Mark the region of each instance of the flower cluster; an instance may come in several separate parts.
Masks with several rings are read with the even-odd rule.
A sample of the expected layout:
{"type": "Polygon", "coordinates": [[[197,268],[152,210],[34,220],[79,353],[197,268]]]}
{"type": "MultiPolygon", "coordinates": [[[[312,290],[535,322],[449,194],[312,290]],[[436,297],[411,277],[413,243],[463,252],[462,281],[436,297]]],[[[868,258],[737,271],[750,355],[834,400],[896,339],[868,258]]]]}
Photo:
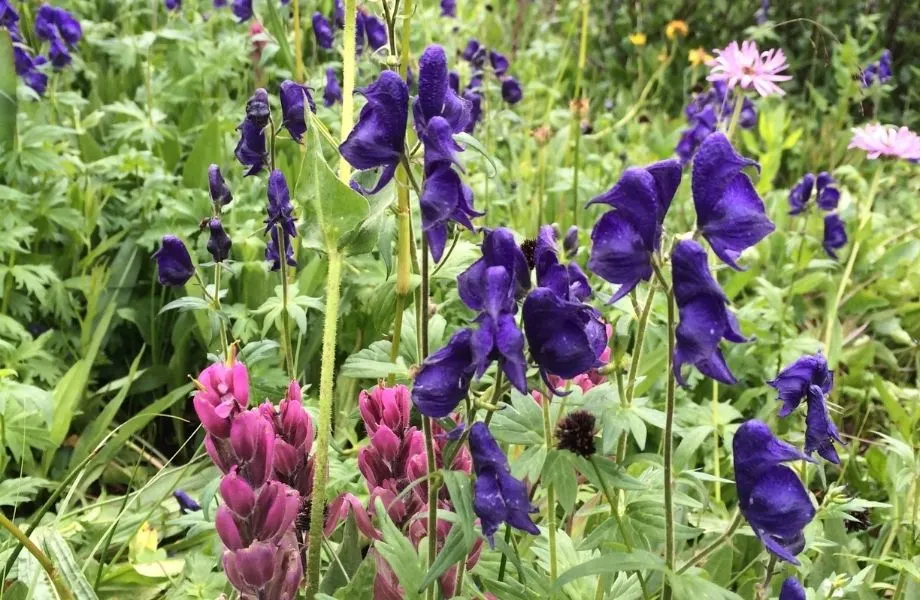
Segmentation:
{"type": "MultiPolygon", "coordinates": [[[[797,215],[807,210],[812,194],[812,190],[816,188],[816,203],[821,210],[828,211],[835,211],[839,202],[840,192],[833,177],[828,172],[822,172],[816,177],[811,173],[806,173],[791,190],[789,195],[790,215],[797,215]]],[[[847,242],[845,225],[837,212],[830,212],[824,218],[824,226],[823,247],[826,253],[833,258],[837,258],[836,251],[843,247],[847,242]]]]}
{"type": "MultiPolygon", "coordinates": [[[[729,122],[732,117],[732,112],[735,101],[734,95],[724,81],[717,81],[704,93],[695,94],[683,111],[688,121],[688,127],[684,129],[675,150],[683,165],[688,163],[704,139],[717,130],[720,124],[729,122]]],[[[742,101],[741,110],[738,119],[738,125],[744,129],[753,128],[757,121],[757,114],[753,101],[745,96],[742,101]]]]}
{"type": "Polygon", "coordinates": [[[50,46],[47,58],[41,55],[35,56],[25,42],[19,28],[19,15],[10,0],[0,0],[0,26],[8,31],[14,46],[14,67],[17,75],[22,78],[24,83],[40,96],[44,95],[48,81],[48,76],[41,67],[50,62],[58,71],[72,62],[71,52],[82,38],[83,33],[79,22],[65,9],[44,4],[39,9],[35,18],[34,27],[36,38],[50,42],[50,46]]]}
{"type": "Polygon", "coordinates": [[[817,514],[805,488],[794,471],[781,463],[798,460],[811,460],[794,447],[776,438],[766,424],[757,420],[749,420],[739,427],[733,439],[733,456],[736,484],[740,509],[756,535],[768,550],[778,558],[794,564],[799,564],[795,556],[804,549],[805,541],[803,529],[817,514]]]}
{"type": "MultiPolygon", "coordinates": [[[[472,107],[472,117],[466,129],[470,134],[483,115],[481,110],[484,78],[486,74],[486,64],[488,60],[492,72],[501,83],[501,92],[503,100],[512,105],[518,103],[523,97],[523,91],[519,82],[512,76],[507,73],[511,63],[506,56],[484,46],[474,38],[469,40],[460,56],[471,65],[473,73],[462,93],[463,98],[469,101],[472,107]]],[[[454,91],[459,94],[459,74],[451,73],[451,86],[454,91]]]]}
{"type": "MultiPolygon", "coordinates": [[[[387,27],[383,20],[371,14],[361,6],[356,12],[356,52],[360,53],[363,49],[365,41],[375,52],[387,44],[387,27]]],[[[332,24],[322,13],[317,11],[312,15],[312,23],[315,41],[318,47],[327,50],[332,49],[334,42],[334,32],[332,24]]],[[[344,28],[344,5],[341,0],[337,0],[334,5],[333,20],[338,28],[344,28]]]]}
{"type": "MultiPolygon", "coordinates": [[[[235,157],[245,167],[249,167],[244,175],[249,176],[259,173],[268,161],[268,150],[266,138],[266,129],[271,121],[271,111],[268,93],[264,88],[258,88],[247,102],[245,117],[237,128],[240,133],[240,138],[235,149],[235,157]]],[[[305,107],[309,106],[310,112],[315,112],[315,105],[308,87],[286,79],[279,87],[279,96],[282,112],[282,124],[296,142],[301,142],[307,128],[306,124],[305,107]]]]}
{"type": "Polygon", "coordinates": [[[776,378],[767,383],[778,391],[778,399],[784,403],[779,412],[779,417],[786,417],[798,408],[804,400],[807,406],[805,444],[804,451],[809,454],[817,451],[820,456],[833,463],[840,463],[833,442],[844,444],[835,426],[830,418],[826,404],[826,398],[832,389],[834,381],[833,371],[829,369],[825,358],[821,353],[803,356],[781,371],[776,378]]]}
{"type": "Polygon", "coordinates": [[[872,86],[876,82],[883,84],[890,80],[893,76],[892,65],[892,55],[889,49],[885,49],[877,62],[871,63],[860,73],[860,81],[863,87],[867,88],[872,86]]]}
{"type": "Polygon", "coordinates": [[[866,151],[869,159],[873,160],[883,156],[898,158],[914,162],[920,161],[920,136],[904,126],[900,127],[875,123],[852,129],[853,135],[848,148],[856,148],[866,151]]]}
{"type": "MultiPolygon", "coordinates": [[[[353,494],[344,493],[330,503],[326,527],[327,535],[332,533],[337,524],[352,512],[362,533],[370,538],[379,539],[380,535],[371,522],[371,515],[375,514],[378,499],[395,525],[405,532],[416,547],[427,534],[428,495],[427,482],[421,482],[405,493],[415,481],[426,476],[428,468],[424,437],[421,431],[410,425],[410,396],[407,387],[399,385],[394,387],[379,386],[360,393],[358,406],[370,443],[360,449],[358,456],[358,465],[367,485],[369,499],[366,509],[353,494]]],[[[396,578],[385,562],[378,560],[378,571],[375,583],[375,598],[400,598],[402,591],[396,578]]],[[[463,447],[455,454],[449,469],[470,472],[471,468],[470,453],[463,447]]],[[[446,437],[435,424],[435,458],[439,468],[443,467],[444,450],[447,443],[446,437]]],[[[441,586],[446,598],[452,596],[455,582],[456,566],[440,577],[441,586]]],[[[442,547],[451,528],[447,521],[439,521],[437,525],[438,546],[442,547]]],[[[446,489],[442,488],[439,493],[438,508],[450,510],[451,506],[446,489]]],[[[479,550],[477,545],[466,561],[470,568],[475,565],[479,550]]]]}
{"type": "Polygon", "coordinates": [[[210,457],[223,474],[219,488],[223,502],[215,515],[215,526],[225,548],[222,560],[226,576],[244,598],[293,598],[304,575],[294,525],[303,501],[309,497],[311,463],[308,456],[312,442],[312,422],[302,405],[299,385],[293,381],[279,411],[268,402],[256,408],[249,408],[249,380],[247,368],[231,354],[227,363],[216,363],[205,369],[195,381],[198,390],[193,397],[193,405],[205,431],[205,447],[210,457]]]}
{"type": "Polygon", "coordinates": [[[265,259],[270,265],[270,270],[275,271],[281,269],[282,249],[284,254],[283,260],[290,266],[296,266],[292,239],[297,234],[288,186],[284,176],[279,170],[274,170],[269,177],[267,191],[268,201],[265,233],[271,235],[265,251],[265,259]]]}
{"type": "Polygon", "coordinates": [[[761,96],[782,95],[786,94],[776,83],[789,80],[792,76],[780,74],[788,68],[782,49],[776,49],[760,52],[755,41],[745,40],[740,46],[737,41],[732,41],[726,48],[713,50],[717,57],[712,61],[710,75],[706,78],[710,81],[725,81],[730,89],[739,86],[743,89],[753,88],[761,96]]]}

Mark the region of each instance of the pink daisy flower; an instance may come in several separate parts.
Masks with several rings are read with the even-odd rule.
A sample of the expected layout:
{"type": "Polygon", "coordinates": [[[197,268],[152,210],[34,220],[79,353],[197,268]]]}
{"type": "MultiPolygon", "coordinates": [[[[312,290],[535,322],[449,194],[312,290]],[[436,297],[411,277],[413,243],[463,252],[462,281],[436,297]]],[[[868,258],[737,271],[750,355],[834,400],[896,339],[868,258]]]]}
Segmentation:
{"type": "Polygon", "coordinates": [[[733,41],[723,50],[713,50],[717,56],[707,64],[711,67],[710,75],[706,78],[710,81],[726,81],[729,88],[739,86],[744,89],[754,88],[761,96],[782,95],[786,93],[775,83],[789,80],[792,76],[779,74],[788,67],[784,53],[781,49],[773,49],[760,53],[754,41],[748,40],[739,45],[737,41],[733,41]]]}
{"type": "Polygon", "coordinates": [[[857,148],[866,151],[868,159],[876,159],[882,156],[889,156],[914,161],[920,161],[920,136],[904,126],[900,127],[875,123],[853,129],[853,137],[847,148],[857,148]]]}

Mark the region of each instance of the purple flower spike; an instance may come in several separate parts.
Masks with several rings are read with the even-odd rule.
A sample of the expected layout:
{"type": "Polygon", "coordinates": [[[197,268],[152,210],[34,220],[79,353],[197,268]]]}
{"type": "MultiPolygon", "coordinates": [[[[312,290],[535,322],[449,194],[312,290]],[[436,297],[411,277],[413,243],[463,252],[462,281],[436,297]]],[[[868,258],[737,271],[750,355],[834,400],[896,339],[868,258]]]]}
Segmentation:
{"type": "Polygon", "coordinates": [[[331,25],[327,19],[319,12],[315,12],[312,17],[312,25],[315,39],[318,47],[325,49],[332,49],[334,40],[334,33],[331,25]]]}
{"type": "Polygon", "coordinates": [[[440,0],[441,14],[442,17],[455,18],[456,16],[456,0],[440,0]]]}
{"type": "Polygon", "coordinates": [[[709,270],[706,253],[699,244],[691,240],[682,240],[676,244],[672,253],[672,272],[674,293],[680,319],[676,331],[676,347],[673,359],[674,376],[683,387],[687,385],[681,372],[683,364],[692,363],[702,374],[729,385],[737,382],[726,363],[719,346],[723,338],[736,343],[747,341],[741,332],[736,318],[727,308],[728,300],[709,270]]]}
{"type": "Polygon", "coordinates": [[[616,209],[605,214],[595,225],[591,233],[592,245],[588,268],[607,281],[622,285],[609,300],[615,302],[627,294],[642,280],[649,280],[652,275],[652,254],[659,249],[663,222],[681,180],[682,170],[679,162],[673,159],[655,163],[647,167],[631,167],[625,171],[618,182],[608,191],[590,201],[588,205],[599,203],[608,204],[616,209]]]}
{"type": "Polygon", "coordinates": [[[476,261],[457,278],[460,299],[471,309],[477,311],[483,310],[486,292],[485,285],[485,273],[489,267],[500,266],[505,268],[514,282],[514,298],[519,299],[525,295],[531,284],[530,271],[526,258],[514,239],[510,229],[498,228],[485,233],[482,245],[482,257],[476,261]]]}
{"type": "Polygon", "coordinates": [[[783,582],[778,600],[806,600],[806,593],[804,588],[800,581],[795,576],[790,576],[783,582]]]}
{"type": "Polygon", "coordinates": [[[425,359],[415,379],[412,391],[412,402],[423,415],[434,418],[441,418],[450,414],[468,393],[469,385],[475,369],[471,345],[472,333],[470,329],[461,329],[454,334],[445,346],[425,359]]]}
{"type": "Polygon", "coordinates": [[[218,207],[222,207],[228,205],[233,199],[232,194],[226,183],[218,165],[213,164],[209,166],[208,176],[210,197],[214,205],[218,207]]]}
{"type": "Polygon", "coordinates": [[[836,209],[839,202],[840,192],[836,186],[836,182],[830,174],[826,172],[821,172],[817,178],[817,203],[822,210],[829,211],[836,209]]]}
{"type": "Polygon", "coordinates": [[[530,518],[530,514],[537,512],[537,508],[530,503],[526,486],[522,481],[516,479],[511,475],[508,461],[485,424],[477,421],[470,428],[469,443],[476,480],[474,487],[473,505],[475,513],[479,516],[483,533],[489,541],[490,545],[494,545],[493,535],[502,523],[506,523],[520,530],[539,536],[539,530],[530,518]]]}
{"type": "Polygon", "coordinates": [[[364,21],[364,27],[368,43],[374,51],[378,50],[386,45],[388,40],[387,33],[387,29],[385,23],[377,17],[372,15],[366,15],[364,21]]]}
{"type": "Polygon", "coordinates": [[[509,76],[502,81],[501,92],[503,100],[511,105],[518,103],[523,97],[523,91],[518,81],[513,77],[509,76]]]}
{"type": "Polygon", "coordinates": [[[777,439],[766,424],[757,420],[750,420],[743,424],[736,433],[733,442],[735,476],[740,510],[768,551],[783,560],[798,565],[795,556],[803,550],[805,542],[803,528],[815,517],[815,510],[803,485],[793,470],[780,463],[795,460],[811,460],[790,445],[777,439]]]}
{"type": "Polygon", "coordinates": [[[500,77],[506,74],[509,67],[509,62],[506,56],[493,50],[489,52],[489,60],[495,75],[500,77]]]}
{"type": "Polygon", "coordinates": [[[213,258],[215,262],[223,262],[229,258],[232,244],[231,240],[224,230],[220,219],[216,218],[212,218],[208,224],[210,233],[206,248],[213,258]]]}
{"type": "Polygon", "coordinates": [[[325,77],[326,81],[324,92],[324,105],[331,108],[337,101],[342,102],[342,90],[338,81],[335,70],[332,66],[326,69],[325,77]]]}
{"type": "Polygon", "coordinates": [[[366,97],[367,102],[360,112],[358,122],[340,147],[341,154],[356,169],[365,170],[382,166],[383,171],[376,185],[370,190],[361,190],[367,194],[375,194],[392,179],[404,149],[405,130],[408,118],[408,87],[398,74],[391,71],[384,71],[374,83],[359,92],[366,97]]]}
{"type": "Polygon", "coordinates": [[[790,208],[789,215],[797,215],[803,212],[806,208],[811,196],[814,185],[815,179],[814,175],[810,173],[806,173],[801,179],[790,191],[788,198],[790,208]]]}
{"type": "Polygon", "coordinates": [[[776,228],[766,215],[763,202],[757,193],[750,179],[742,172],[743,168],[758,163],[738,155],[723,133],[714,133],[704,140],[694,159],[692,173],[692,193],[697,215],[697,226],[721,260],[736,270],[741,270],[736,261],[744,250],[756,244],[776,228]]]}
{"type": "Polygon", "coordinates": [[[419,60],[419,72],[418,95],[413,104],[413,114],[416,131],[423,137],[431,119],[440,115],[449,123],[451,132],[456,133],[463,131],[470,121],[472,108],[469,101],[459,97],[450,84],[446,54],[441,46],[432,44],[426,47],[419,60]]]}
{"type": "Polygon", "coordinates": [[[252,18],[254,13],[253,8],[253,0],[233,0],[231,8],[232,13],[238,18],[239,23],[245,22],[252,18]]]}
{"type": "Polygon", "coordinates": [[[286,79],[280,86],[280,99],[283,117],[283,124],[287,129],[293,139],[300,143],[307,128],[305,112],[305,104],[309,106],[311,112],[316,113],[316,107],[308,87],[286,79]]]}
{"type": "Polygon", "coordinates": [[[171,235],[164,235],[161,241],[161,247],[153,255],[157,262],[158,270],[158,279],[161,284],[172,287],[178,287],[183,285],[194,275],[195,269],[188,251],[185,245],[178,237],[171,235]]]}
{"type": "Polygon", "coordinates": [[[541,371],[541,375],[545,380],[550,374],[569,379],[604,364],[600,357],[607,345],[607,335],[605,327],[596,310],[587,305],[563,299],[552,290],[545,287],[539,287],[530,292],[523,304],[523,318],[526,335],[531,354],[541,371]]]}
{"type": "Polygon", "coordinates": [[[784,403],[777,416],[785,417],[792,413],[806,398],[809,388],[813,385],[817,385],[824,395],[830,393],[834,382],[833,371],[829,369],[826,359],[821,353],[803,356],[782,370],[775,379],[766,382],[778,391],[778,399],[784,403]]]}
{"type": "Polygon", "coordinates": [[[481,377],[492,362],[498,360],[499,366],[514,386],[523,394],[527,393],[526,369],[527,363],[524,357],[524,336],[518,328],[513,315],[516,309],[513,284],[510,274],[502,265],[486,268],[485,279],[484,313],[478,318],[479,327],[471,339],[471,345],[473,363],[476,368],[476,376],[481,377]]]}
{"type": "Polygon", "coordinates": [[[380,426],[384,426],[402,437],[409,428],[411,401],[409,392],[405,386],[400,385],[390,388],[379,386],[369,391],[362,391],[359,396],[359,410],[366,427],[369,436],[373,437],[380,426]]]}
{"type": "Polygon", "coordinates": [[[826,253],[832,258],[836,260],[837,256],[836,251],[845,246],[848,240],[844,223],[837,213],[831,213],[824,217],[823,247],[826,253]]]}

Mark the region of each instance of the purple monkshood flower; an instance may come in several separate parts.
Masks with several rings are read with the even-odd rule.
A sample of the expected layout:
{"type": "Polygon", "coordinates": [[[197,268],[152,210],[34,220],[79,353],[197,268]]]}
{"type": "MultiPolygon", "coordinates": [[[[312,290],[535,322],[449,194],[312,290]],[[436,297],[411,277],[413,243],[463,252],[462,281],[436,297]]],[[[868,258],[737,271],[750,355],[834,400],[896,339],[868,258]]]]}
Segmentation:
{"type": "Polygon", "coordinates": [[[210,164],[208,172],[209,192],[212,202],[216,208],[222,207],[228,205],[233,199],[232,194],[226,183],[218,165],[210,164]]]}
{"type": "Polygon", "coordinates": [[[36,37],[50,42],[50,49],[49,53],[50,61],[57,70],[69,65],[72,59],[68,49],[73,49],[82,38],[82,29],[78,21],[65,9],[44,4],[37,11],[34,25],[36,37]]]}
{"type": "Polygon", "coordinates": [[[774,231],[775,227],[766,215],[763,201],[757,193],[749,177],[741,171],[746,166],[759,166],[755,161],[743,157],[736,152],[727,137],[721,133],[714,133],[703,141],[694,159],[692,170],[692,194],[697,216],[697,227],[720,259],[734,269],[742,270],[736,261],[744,250],[756,244],[774,231]]]}
{"type": "Polygon", "coordinates": [[[769,19],[769,12],[770,4],[769,0],[762,0],[760,8],[755,12],[755,23],[758,25],[762,25],[766,23],[769,19]]]}
{"type": "Polygon", "coordinates": [[[180,511],[184,514],[201,510],[200,505],[183,490],[178,489],[173,492],[173,496],[179,505],[180,511]]]}
{"type": "Polygon", "coordinates": [[[249,167],[244,176],[253,175],[261,171],[267,160],[267,149],[265,131],[270,115],[269,99],[266,90],[259,87],[247,102],[245,118],[237,128],[241,136],[235,150],[235,156],[243,166],[249,167]]]}
{"type": "Polygon", "coordinates": [[[356,55],[359,55],[363,50],[365,38],[365,25],[366,15],[360,8],[356,13],[356,55]]]}
{"type": "Polygon", "coordinates": [[[364,22],[364,28],[368,43],[374,51],[378,50],[386,45],[388,40],[387,33],[387,29],[385,23],[377,17],[373,15],[365,15],[364,22]]]}
{"type": "Polygon", "coordinates": [[[481,377],[495,359],[510,382],[523,394],[527,394],[526,368],[527,364],[524,354],[524,336],[518,328],[514,317],[516,306],[512,276],[503,266],[493,266],[485,269],[483,287],[485,294],[483,299],[484,309],[477,319],[479,326],[472,336],[470,345],[477,378],[481,377]]]}
{"type": "Polygon", "coordinates": [[[158,270],[158,279],[161,284],[172,287],[182,286],[194,275],[195,269],[188,251],[184,243],[177,237],[173,235],[164,235],[161,241],[161,246],[153,255],[157,262],[158,270]]]}
{"type": "Polygon", "coordinates": [[[181,8],[181,0],[165,0],[165,5],[166,9],[172,11],[181,8]]]}
{"type": "Polygon", "coordinates": [[[489,54],[489,60],[495,75],[500,77],[506,74],[509,67],[509,61],[505,55],[490,49],[489,54]]]}
{"type": "Polygon", "coordinates": [[[481,248],[482,256],[457,277],[457,287],[461,300],[471,309],[477,311],[484,310],[487,291],[485,287],[485,273],[490,267],[501,266],[509,273],[515,284],[514,296],[517,301],[524,296],[531,285],[530,270],[525,256],[516,242],[511,231],[505,228],[499,228],[492,230],[486,230],[481,248]]]}
{"type": "Polygon", "coordinates": [[[518,81],[514,77],[508,76],[502,81],[501,92],[503,100],[512,105],[517,103],[523,98],[523,91],[518,81]]]}
{"type": "Polygon", "coordinates": [[[270,233],[270,240],[266,248],[266,261],[270,262],[272,271],[280,269],[280,244],[284,245],[286,263],[291,266],[296,266],[291,238],[297,235],[296,225],[293,215],[293,207],[290,201],[290,195],[288,186],[283,174],[279,169],[270,173],[267,189],[268,202],[265,233],[270,233]],[[279,229],[282,233],[279,239],[279,229]]]}
{"type": "Polygon", "coordinates": [[[659,248],[663,222],[682,177],[682,171],[679,161],[672,159],[655,163],[646,167],[631,167],[624,172],[620,179],[610,190],[591,200],[588,204],[608,204],[616,209],[603,215],[591,232],[592,246],[588,268],[605,280],[611,283],[620,284],[620,288],[611,296],[610,303],[615,302],[631,291],[642,280],[649,280],[653,273],[651,264],[652,256],[659,248]]]}
{"type": "Polygon", "coordinates": [[[324,49],[332,49],[334,40],[334,33],[331,25],[327,19],[319,12],[315,12],[312,17],[312,22],[313,30],[317,46],[324,49]]]}
{"type": "Polygon", "coordinates": [[[463,131],[469,122],[471,107],[469,102],[459,97],[450,85],[446,53],[441,46],[433,44],[426,47],[419,60],[418,96],[413,100],[413,115],[416,131],[423,137],[429,120],[440,115],[450,124],[452,133],[463,131]]]}
{"type": "Polygon", "coordinates": [[[781,463],[798,460],[811,460],[794,447],[776,438],[765,423],[757,420],[749,420],[738,429],[733,440],[733,454],[735,477],[740,510],[766,549],[780,559],[798,565],[796,557],[804,548],[805,542],[803,529],[814,517],[816,512],[805,488],[794,471],[781,463]]]}
{"type": "Polygon", "coordinates": [[[788,198],[790,208],[789,215],[797,215],[804,212],[810,199],[814,185],[815,179],[813,173],[806,173],[794,187],[790,191],[788,198]]]}
{"type": "Polygon", "coordinates": [[[830,174],[826,172],[821,172],[817,177],[816,181],[817,191],[817,204],[822,210],[829,211],[836,209],[840,198],[840,191],[836,186],[836,182],[830,174]]]}
{"type": "Polygon", "coordinates": [[[767,383],[778,390],[778,399],[784,403],[778,415],[784,417],[792,413],[805,400],[807,404],[805,450],[809,454],[816,451],[828,461],[838,464],[839,458],[833,445],[834,441],[844,444],[830,418],[826,405],[826,397],[832,390],[834,381],[833,371],[829,369],[825,358],[821,353],[803,356],[781,371],[776,378],[767,383]]]}
{"type": "Polygon", "coordinates": [[[499,526],[504,523],[533,535],[539,535],[539,530],[529,515],[538,511],[530,502],[526,485],[512,476],[508,460],[484,423],[476,422],[470,427],[469,446],[476,478],[473,495],[473,508],[480,521],[483,534],[488,539],[490,546],[494,545],[493,537],[499,526]]]}
{"type": "Polygon", "coordinates": [[[882,53],[878,62],[869,64],[863,71],[861,75],[861,80],[862,86],[866,88],[871,87],[876,80],[881,84],[885,83],[890,80],[893,74],[892,67],[892,59],[891,52],[886,48],[882,53]]]}
{"type": "Polygon", "coordinates": [[[676,331],[676,347],[673,359],[674,376],[683,387],[687,385],[681,371],[684,364],[691,363],[704,375],[727,384],[736,384],[736,379],[728,367],[719,346],[722,339],[737,343],[748,341],[741,333],[736,317],[727,309],[728,300],[709,270],[706,252],[697,242],[690,240],[680,240],[672,251],[672,274],[674,294],[679,316],[679,322],[676,331]]]}
{"type": "Polygon", "coordinates": [[[462,97],[465,100],[470,103],[470,118],[468,123],[464,130],[467,133],[472,134],[475,128],[475,126],[482,118],[482,96],[478,92],[470,90],[464,90],[462,97]]]}
{"type": "Polygon", "coordinates": [[[280,101],[282,109],[283,123],[294,140],[300,143],[307,128],[305,112],[305,104],[309,106],[311,112],[316,113],[316,107],[308,87],[285,79],[280,86],[280,101]]]}
{"type": "Polygon", "coordinates": [[[570,258],[576,255],[578,250],[578,236],[579,230],[577,225],[572,225],[568,230],[563,240],[563,248],[566,256],[570,258]]]}
{"type": "Polygon", "coordinates": [[[442,17],[455,18],[456,16],[456,0],[440,0],[441,14],[442,17]]]}
{"type": "Polygon", "coordinates": [[[237,17],[240,23],[246,22],[253,17],[253,0],[233,0],[231,8],[232,13],[237,17]]]}
{"type": "Polygon", "coordinates": [[[358,122],[340,147],[340,154],[355,168],[361,170],[383,167],[383,171],[376,185],[370,190],[360,190],[367,194],[375,194],[392,179],[404,150],[406,128],[408,117],[408,87],[399,75],[390,70],[382,72],[378,79],[369,86],[359,91],[367,100],[359,115],[358,122]]]}
{"type": "Polygon", "coordinates": [[[441,418],[450,414],[467,394],[471,380],[475,370],[471,345],[472,331],[467,328],[456,331],[445,346],[425,359],[416,376],[412,391],[412,402],[422,415],[434,418],[441,418]]]}
{"type": "Polygon", "coordinates": [[[213,7],[216,8],[222,8],[226,6],[227,4],[227,0],[213,0],[213,7]]]}
{"type": "Polygon", "coordinates": [[[336,101],[342,102],[342,91],[337,78],[335,70],[333,67],[328,67],[325,73],[326,83],[324,89],[324,105],[330,107],[334,105],[336,101]]]}
{"type": "Polygon", "coordinates": [[[575,261],[563,266],[559,261],[556,244],[556,232],[554,227],[550,225],[542,225],[539,230],[535,244],[533,256],[534,267],[538,287],[548,288],[561,298],[573,302],[580,302],[590,297],[593,293],[587,278],[575,261]]]}
{"type": "Polygon", "coordinates": [[[836,251],[845,246],[848,240],[844,223],[837,213],[831,213],[824,217],[823,247],[826,253],[832,258],[836,260],[838,258],[836,251]]]}
{"type": "MultiPolygon", "coordinates": [[[[696,94],[685,108],[684,112],[688,120],[688,126],[683,132],[675,150],[684,165],[688,164],[700,145],[711,133],[715,132],[720,123],[726,123],[731,120],[734,97],[724,82],[718,81],[712,83],[712,87],[703,93],[696,94]]],[[[737,125],[744,129],[750,129],[756,124],[757,116],[755,106],[752,100],[745,97],[742,104],[742,108],[737,125]]]]}
{"type": "Polygon", "coordinates": [[[344,29],[345,21],[345,9],[343,0],[334,0],[334,9],[333,14],[335,26],[340,29],[344,29]]]}
{"type": "Polygon", "coordinates": [[[479,41],[472,37],[468,42],[461,56],[465,60],[470,63],[475,67],[480,69],[484,66],[487,55],[487,49],[481,45],[479,41]]]}
{"type": "Polygon", "coordinates": [[[21,37],[18,24],[20,18],[18,13],[12,5],[10,0],[0,0],[0,27],[6,28],[10,33],[14,41],[20,41],[21,37]]]}
{"type": "Polygon", "coordinates": [[[790,576],[783,582],[778,600],[806,600],[806,593],[804,588],[800,581],[795,576],[790,576]]]}
{"type": "Polygon", "coordinates": [[[210,220],[208,224],[210,234],[207,244],[207,249],[215,262],[223,262],[229,258],[232,244],[231,240],[225,231],[220,220],[215,217],[210,220]]]}
{"type": "MultiPolygon", "coordinates": [[[[47,87],[48,75],[41,71],[40,67],[48,62],[46,58],[42,56],[38,56],[33,58],[29,51],[18,44],[14,46],[14,67],[17,74],[23,79],[24,83],[40,96],[43,96],[47,87]]],[[[10,28],[11,35],[15,41],[19,33],[10,28]]]]}

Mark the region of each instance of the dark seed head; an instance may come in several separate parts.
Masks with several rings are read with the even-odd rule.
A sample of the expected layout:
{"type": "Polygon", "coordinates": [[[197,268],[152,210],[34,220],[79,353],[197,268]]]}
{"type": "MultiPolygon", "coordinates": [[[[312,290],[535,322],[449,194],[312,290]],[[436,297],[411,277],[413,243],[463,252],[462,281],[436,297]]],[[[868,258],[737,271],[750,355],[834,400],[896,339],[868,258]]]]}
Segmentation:
{"type": "Polygon", "coordinates": [[[526,239],[521,245],[521,249],[525,257],[530,270],[533,270],[535,267],[535,256],[536,240],[530,239],[526,239]]]}
{"type": "Polygon", "coordinates": [[[863,531],[867,530],[871,524],[871,516],[867,508],[861,511],[850,513],[850,515],[857,520],[845,520],[845,527],[848,533],[863,531]]]}
{"type": "Polygon", "coordinates": [[[595,429],[595,419],[594,415],[584,410],[577,410],[566,416],[557,426],[556,432],[557,445],[559,449],[568,450],[573,453],[588,458],[596,452],[594,439],[595,429]]]}

